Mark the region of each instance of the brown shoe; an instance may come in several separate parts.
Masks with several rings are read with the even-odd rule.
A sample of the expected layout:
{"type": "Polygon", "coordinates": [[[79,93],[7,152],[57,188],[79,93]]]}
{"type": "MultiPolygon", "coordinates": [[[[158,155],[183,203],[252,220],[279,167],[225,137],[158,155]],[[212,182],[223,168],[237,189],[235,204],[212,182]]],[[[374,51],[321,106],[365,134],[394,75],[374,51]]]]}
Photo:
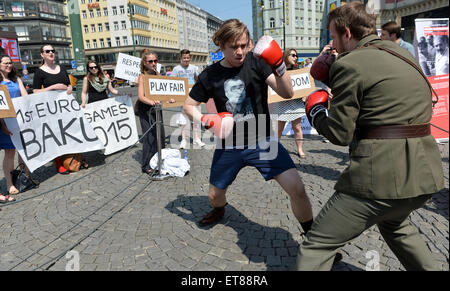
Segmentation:
{"type": "Polygon", "coordinates": [[[215,208],[210,212],[201,220],[199,221],[199,225],[201,226],[205,226],[210,225],[222,219],[224,215],[225,211],[225,208],[223,207],[218,210],[219,209],[215,208]]]}

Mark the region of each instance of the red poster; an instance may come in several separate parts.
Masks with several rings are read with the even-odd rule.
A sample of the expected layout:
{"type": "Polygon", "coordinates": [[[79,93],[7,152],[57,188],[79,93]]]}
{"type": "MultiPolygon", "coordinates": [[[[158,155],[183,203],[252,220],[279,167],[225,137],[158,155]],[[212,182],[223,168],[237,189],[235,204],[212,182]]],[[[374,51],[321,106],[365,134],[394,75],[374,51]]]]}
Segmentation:
{"type": "Polygon", "coordinates": [[[5,54],[7,54],[11,58],[13,62],[20,62],[18,46],[17,40],[15,39],[1,38],[1,46],[5,54]]]}
{"type": "Polygon", "coordinates": [[[431,122],[432,126],[431,128],[431,132],[435,139],[444,139],[444,140],[449,138],[449,91],[449,74],[446,75],[434,76],[428,78],[434,89],[439,97],[439,101],[433,109],[433,116],[431,122]]]}

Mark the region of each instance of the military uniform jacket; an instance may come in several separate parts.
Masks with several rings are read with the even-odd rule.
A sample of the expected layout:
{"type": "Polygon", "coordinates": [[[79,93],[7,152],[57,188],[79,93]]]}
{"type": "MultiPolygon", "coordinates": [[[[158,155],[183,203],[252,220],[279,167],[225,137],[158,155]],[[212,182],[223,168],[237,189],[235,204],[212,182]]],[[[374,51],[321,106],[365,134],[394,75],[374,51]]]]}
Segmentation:
{"type": "Polygon", "coordinates": [[[391,41],[383,41],[374,34],[362,39],[354,50],[341,54],[330,68],[329,83],[333,96],[330,103],[329,116],[319,115],[316,122],[316,129],[333,143],[342,146],[351,145],[349,166],[344,170],[335,186],[335,191],[370,199],[403,199],[438,192],[444,187],[443,171],[439,149],[433,137],[390,139],[368,139],[356,140],[355,129],[365,126],[371,127],[393,125],[423,124],[430,122],[432,114],[432,98],[430,90],[424,78],[412,66],[401,59],[385,51],[372,47],[363,47],[367,42],[391,49],[417,63],[409,53],[391,41]]]}

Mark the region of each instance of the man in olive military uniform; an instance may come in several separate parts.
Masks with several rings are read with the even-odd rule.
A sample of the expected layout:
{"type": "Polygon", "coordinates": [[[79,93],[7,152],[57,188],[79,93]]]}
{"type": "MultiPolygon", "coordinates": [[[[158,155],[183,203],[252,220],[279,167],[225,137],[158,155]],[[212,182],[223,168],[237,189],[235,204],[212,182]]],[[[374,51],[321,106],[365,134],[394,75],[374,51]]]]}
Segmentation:
{"type": "Polygon", "coordinates": [[[335,62],[330,65],[327,80],[322,80],[330,87],[333,98],[328,102],[328,94],[324,91],[315,92],[308,97],[306,108],[307,116],[319,133],[335,144],[345,146],[350,144],[350,164],[342,173],[335,187],[336,191],[318,215],[300,247],[297,262],[297,270],[330,270],[336,251],[368,229],[376,224],[386,242],[407,270],[438,270],[437,264],[425,243],[408,219],[411,212],[421,207],[437,192],[444,187],[440,152],[434,139],[430,134],[430,122],[432,114],[432,99],[431,90],[425,79],[411,64],[391,53],[373,46],[389,49],[418,65],[412,56],[393,42],[381,40],[376,33],[375,16],[367,14],[364,5],[359,2],[351,2],[329,12],[328,27],[334,48],[339,54],[335,62]]]}

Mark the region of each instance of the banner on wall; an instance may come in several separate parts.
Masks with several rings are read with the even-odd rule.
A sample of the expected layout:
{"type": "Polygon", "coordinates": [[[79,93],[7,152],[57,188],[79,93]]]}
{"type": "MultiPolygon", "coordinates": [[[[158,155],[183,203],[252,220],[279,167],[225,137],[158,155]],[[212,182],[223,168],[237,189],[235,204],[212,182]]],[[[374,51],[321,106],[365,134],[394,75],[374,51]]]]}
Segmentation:
{"type": "Polygon", "coordinates": [[[438,95],[439,101],[433,109],[433,114],[431,122],[432,126],[432,134],[437,141],[443,142],[448,141],[449,137],[449,46],[449,18],[436,18],[434,19],[415,19],[416,32],[415,41],[416,57],[424,73],[427,77],[433,88],[438,95]]]}

